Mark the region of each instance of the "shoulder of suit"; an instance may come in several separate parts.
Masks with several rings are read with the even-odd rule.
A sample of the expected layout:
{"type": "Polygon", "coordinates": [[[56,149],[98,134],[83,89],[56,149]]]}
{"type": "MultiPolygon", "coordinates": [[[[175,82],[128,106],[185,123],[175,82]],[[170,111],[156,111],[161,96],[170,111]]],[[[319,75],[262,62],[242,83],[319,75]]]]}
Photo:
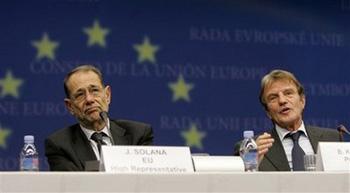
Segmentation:
{"type": "Polygon", "coordinates": [[[130,120],[122,119],[120,119],[116,120],[112,119],[109,121],[111,121],[120,126],[123,128],[132,126],[133,127],[150,127],[150,124],[142,122],[130,120]]]}
{"type": "Polygon", "coordinates": [[[48,136],[48,138],[55,138],[63,136],[71,136],[71,134],[75,131],[77,130],[75,129],[80,129],[80,128],[79,124],[76,124],[72,125],[68,127],[62,128],[53,132],[53,133],[48,136]]]}
{"type": "Polygon", "coordinates": [[[322,132],[320,131],[325,132],[338,133],[338,131],[336,129],[326,128],[315,126],[307,125],[304,127],[308,130],[316,130],[322,132]]]}

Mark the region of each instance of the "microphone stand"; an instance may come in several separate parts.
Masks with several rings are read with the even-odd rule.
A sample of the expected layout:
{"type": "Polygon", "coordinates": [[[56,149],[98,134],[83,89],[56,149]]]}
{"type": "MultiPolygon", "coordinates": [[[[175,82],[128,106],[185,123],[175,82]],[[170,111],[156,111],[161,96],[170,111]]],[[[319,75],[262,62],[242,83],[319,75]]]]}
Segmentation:
{"type": "MultiPolygon", "coordinates": [[[[106,111],[101,111],[100,114],[101,119],[103,120],[106,126],[107,129],[111,134],[109,122],[108,119],[109,121],[108,115],[106,111]]],[[[114,142],[114,140],[112,136],[110,137],[111,141],[112,145],[116,144],[114,142]]]]}

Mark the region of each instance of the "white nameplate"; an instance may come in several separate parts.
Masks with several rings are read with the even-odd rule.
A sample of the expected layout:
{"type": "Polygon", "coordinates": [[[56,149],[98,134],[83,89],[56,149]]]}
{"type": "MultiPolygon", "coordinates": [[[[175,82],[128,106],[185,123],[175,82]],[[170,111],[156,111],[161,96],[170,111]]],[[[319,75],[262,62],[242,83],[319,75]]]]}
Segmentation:
{"type": "Polygon", "coordinates": [[[244,172],[244,164],[242,158],[238,156],[192,156],[193,161],[195,170],[197,172],[244,172]]]}
{"type": "Polygon", "coordinates": [[[320,142],[318,146],[317,156],[316,163],[316,170],[319,171],[350,171],[350,143],[348,142],[320,142]]]}
{"type": "Polygon", "coordinates": [[[180,147],[158,146],[102,146],[102,151],[101,160],[100,171],[103,171],[113,173],[193,173],[194,171],[189,147],[180,147]]]}

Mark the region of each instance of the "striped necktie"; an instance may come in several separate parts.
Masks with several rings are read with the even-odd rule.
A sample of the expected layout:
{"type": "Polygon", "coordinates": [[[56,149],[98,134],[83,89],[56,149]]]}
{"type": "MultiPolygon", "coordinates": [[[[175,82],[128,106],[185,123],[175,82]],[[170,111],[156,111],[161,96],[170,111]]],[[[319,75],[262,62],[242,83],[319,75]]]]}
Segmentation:
{"type": "Polygon", "coordinates": [[[103,132],[99,133],[98,132],[94,132],[92,136],[91,137],[92,141],[93,139],[97,144],[98,149],[99,153],[100,155],[101,153],[101,145],[108,145],[103,141],[103,137],[105,134],[103,132]]]}
{"type": "Polygon", "coordinates": [[[305,153],[299,144],[299,138],[302,133],[301,131],[298,131],[294,133],[290,133],[285,137],[289,137],[293,140],[292,157],[293,171],[305,171],[304,165],[304,161],[303,158],[305,154],[305,153]]]}

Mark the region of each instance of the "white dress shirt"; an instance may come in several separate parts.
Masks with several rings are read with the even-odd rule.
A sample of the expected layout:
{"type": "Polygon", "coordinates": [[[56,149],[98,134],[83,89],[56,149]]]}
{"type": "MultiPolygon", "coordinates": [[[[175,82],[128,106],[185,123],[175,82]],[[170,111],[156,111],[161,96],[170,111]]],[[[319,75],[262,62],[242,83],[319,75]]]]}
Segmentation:
{"type": "MultiPolygon", "coordinates": [[[[279,137],[281,141],[287,157],[290,168],[293,170],[292,157],[291,153],[292,151],[293,145],[293,141],[290,137],[286,137],[287,134],[291,132],[290,131],[286,129],[282,128],[276,124],[275,127],[279,137]]],[[[314,154],[314,150],[313,149],[307,133],[303,121],[301,125],[296,131],[294,131],[290,133],[294,133],[298,131],[301,131],[302,135],[301,133],[299,140],[299,144],[305,153],[306,154],[314,154]]]]}
{"type": "MultiPolygon", "coordinates": [[[[92,141],[91,137],[95,131],[96,133],[96,131],[85,128],[81,125],[80,126],[81,128],[84,133],[89,140],[90,142],[90,144],[96,156],[97,160],[100,160],[100,155],[98,149],[97,144],[93,139],[92,141]]],[[[111,146],[113,145],[113,141],[112,136],[109,129],[108,130],[110,123],[108,119],[108,127],[105,126],[101,131],[98,131],[104,133],[102,140],[108,145],[106,146],[111,146]]]]}

